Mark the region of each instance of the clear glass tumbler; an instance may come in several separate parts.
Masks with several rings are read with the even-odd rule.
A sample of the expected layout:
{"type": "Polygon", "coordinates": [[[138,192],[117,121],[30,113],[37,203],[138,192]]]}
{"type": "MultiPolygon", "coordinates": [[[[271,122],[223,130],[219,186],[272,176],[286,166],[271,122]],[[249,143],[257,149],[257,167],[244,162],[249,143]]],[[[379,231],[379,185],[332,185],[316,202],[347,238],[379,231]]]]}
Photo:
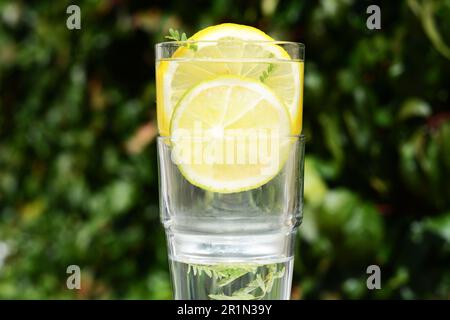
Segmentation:
{"type": "MultiPolygon", "coordinates": [[[[279,132],[263,135],[258,132],[235,131],[231,134],[222,131],[219,135],[213,130],[205,135],[177,133],[171,120],[172,105],[178,106],[188,91],[199,83],[216,79],[217,73],[234,74],[264,82],[282,96],[286,105],[295,101],[294,112],[298,117],[293,119],[293,131],[301,132],[301,109],[303,90],[303,45],[289,42],[221,42],[217,44],[181,41],[156,44],[158,119],[160,135],[157,139],[159,171],[160,213],[165,230],[175,299],[223,299],[262,300],[269,299],[284,300],[290,298],[293,266],[293,259],[296,230],[302,221],[304,138],[301,134],[280,135],[279,132]],[[222,142],[225,149],[230,142],[235,153],[241,152],[246,161],[225,161],[220,163],[209,160],[199,164],[192,159],[200,153],[211,152],[198,146],[220,146],[222,142]],[[192,171],[236,185],[242,183],[235,175],[242,168],[242,177],[251,183],[238,190],[225,191],[202,185],[192,171]],[[293,87],[277,85],[276,76],[281,77],[291,69],[291,64],[301,65],[301,82],[295,79],[293,87]],[[267,46],[282,47],[288,58],[278,59],[257,48],[267,46]],[[211,53],[214,45],[220,46],[220,52],[230,52],[226,58],[203,57],[201,52],[211,53]],[[254,55],[229,57],[234,52],[243,52],[243,48],[254,55]],[[183,157],[184,151],[180,152],[180,146],[188,147],[191,158],[183,157]],[[183,75],[188,77],[192,83],[180,83],[183,75]],[[177,51],[181,48],[185,51],[182,58],[177,58],[177,51]],[[231,173],[234,181],[227,181],[227,173],[231,173]],[[248,176],[254,174],[253,186],[248,176]],[[253,155],[260,155],[258,159],[250,159],[253,155]]],[[[211,159],[203,153],[199,159],[211,159]]]]}
{"type": "MultiPolygon", "coordinates": [[[[166,231],[169,256],[175,299],[290,299],[293,264],[293,256],[296,230],[301,221],[303,188],[304,136],[281,137],[280,139],[290,144],[288,157],[281,171],[267,183],[257,188],[246,191],[227,194],[207,191],[197,187],[184,178],[172,156],[171,137],[157,137],[160,178],[160,201],[161,219],[166,231]]],[[[212,166],[211,171],[219,170],[212,166]]]]}

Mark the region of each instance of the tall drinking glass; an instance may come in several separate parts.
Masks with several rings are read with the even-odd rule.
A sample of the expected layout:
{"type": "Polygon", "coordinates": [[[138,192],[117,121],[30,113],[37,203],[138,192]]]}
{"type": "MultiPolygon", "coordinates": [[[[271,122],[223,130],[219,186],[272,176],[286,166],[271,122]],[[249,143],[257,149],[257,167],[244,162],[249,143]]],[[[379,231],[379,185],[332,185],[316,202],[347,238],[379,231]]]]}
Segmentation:
{"type": "Polygon", "coordinates": [[[303,187],[304,137],[300,135],[303,87],[304,46],[298,43],[270,41],[193,42],[181,41],[156,44],[158,122],[160,134],[157,140],[159,169],[159,184],[161,220],[166,232],[174,295],[175,299],[290,299],[295,237],[302,215],[303,187]],[[262,124],[257,112],[249,116],[244,112],[253,112],[253,103],[263,110],[271,103],[279,103],[284,110],[298,108],[286,126],[294,128],[287,133],[262,124]],[[299,76],[288,84],[278,80],[292,70],[300,70],[299,76]],[[212,110],[221,110],[223,104],[226,108],[221,119],[235,119],[216,126],[216,115],[212,110]],[[255,117],[256,128],[235,129],[239,125],[244,126],[248,123],[241,119],[255,117]],[[180,129],[190,118],[185,115],[191,108],[198,112],[191,112],[193,130],[180,129]],[[266,52],[279,49],[287,54],[281,58],[266,52]],[[213,50],[227,53],[223,57],[209,56],[213,50]],[[243,51],[251,53],[243,57],[243,51]]]}

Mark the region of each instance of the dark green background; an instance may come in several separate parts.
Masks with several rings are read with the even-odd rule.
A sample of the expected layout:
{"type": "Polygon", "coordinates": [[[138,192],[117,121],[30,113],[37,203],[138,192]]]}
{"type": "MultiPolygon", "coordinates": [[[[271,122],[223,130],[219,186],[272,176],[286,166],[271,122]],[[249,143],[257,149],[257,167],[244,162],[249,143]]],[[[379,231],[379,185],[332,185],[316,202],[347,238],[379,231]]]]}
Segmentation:
{"type": "Polygon", "coordinates": [[[293,292],[293,298],[450,298],[450,0],[385,1],[381,4],[383,29],[371,31],[366,28],[366,8],[372,1],[341,0],[301,1],[288,0],[240,1],[130,1],[80,1],[82,30],[69,31],[66,27],[68,1],[4,1],[0,2],[0,298],[122,298],[161,299],[172,298],[163,230],[158,220],[157,175],[155,152],[155,111],[154,44],[164,39],[170,26],[190,34],[206,26],[223,22],[234,22],[256,26],[278,39],[298,41],[306,44],[304,132],[307,138],[305,209],[297,247],[293,292]],[[382,271],[382,290],[369,291],[366,287],[366,266],[379,264],[382,271]],[[72,264],[80,265],[82,272],[82,291],[66,289],[66,267],[72,264]]]}

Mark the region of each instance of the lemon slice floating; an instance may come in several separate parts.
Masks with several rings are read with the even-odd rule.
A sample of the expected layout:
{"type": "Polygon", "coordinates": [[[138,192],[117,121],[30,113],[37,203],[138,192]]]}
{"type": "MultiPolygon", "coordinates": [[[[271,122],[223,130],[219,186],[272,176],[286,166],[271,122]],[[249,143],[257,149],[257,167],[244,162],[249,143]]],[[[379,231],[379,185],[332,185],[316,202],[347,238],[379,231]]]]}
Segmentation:
{"type": "Polygon", "coordinates": [[[194,87],[185,94],[174,110],[170,130],[172,134],[172,157],[185,178],[194,185],[213,192],[228,193],[239,192],[259,187],[273,178],[281,169],[287,157],[290,145],[279,138],[288,136],[291,131],[291,122],[289,112],[283,103],[268,86],[258,81],[237,76],[220,76],[213,80],[205,81],[194,87]]]}
{"type": "Polygon", "coordinates": [[[291,134],[299,134],[302,128],[303,62],[292,60],[288,53],[280,46],[272,42],[274,39],[256,28],[235,24],[227,23],[206,28],[193,35],[189,40],[198,41],[194,50],[188,46],[178,48],[169,60],[163,60],[158,63],[156,72],[157,80],[157,105],[158,123],[160,134],[164,136],[170,135],[170,123],[175,105],[179,102],[185,92],[200,82],[213,79],[220,75],[237,75],[263,82],[273,91],[288,108],[291,118],[291,134]],[[266,71],[268,76],[264,77],[266,71]]]}

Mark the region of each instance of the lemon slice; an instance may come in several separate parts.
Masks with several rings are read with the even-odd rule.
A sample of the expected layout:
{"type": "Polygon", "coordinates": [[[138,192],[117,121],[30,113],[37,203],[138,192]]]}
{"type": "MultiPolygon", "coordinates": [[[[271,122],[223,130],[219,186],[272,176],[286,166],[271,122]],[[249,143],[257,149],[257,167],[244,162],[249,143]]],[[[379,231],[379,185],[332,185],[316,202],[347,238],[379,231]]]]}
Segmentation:
{"type": "Polygon", "coordinates": [[[227,23],[206,28],[193,35],[189,40],[198,41],[193,48],[188,45],[179,47],[169,60],[158,61],[156,70],[157,82],[157,107],[159,131],[161,135],[170,135],[169,125],[174,107],[186,91],[202,81],[213,79],[220,75],[237,75],[261,81],[273,90],[278,97],[282,100],[289,110],[292,122],[291,126],[292,130],[291,134],[300,134],[302,126],[303,67],[303,62],[292,60],[288,53],[280,46],[275,44],[270,36],[255,28],[236,24],[227,23]]]}
{"type": "Polygon", "coordinates": [[[283,103],[268,86],[258,81],[237,76],[220,76],[213,80],[205,81],[194,87],[185,94],[174,110],[171,125],[172,158],[185,178],[191,183],[206,190],[223,193],[234,193],[259,187],[273,178],[281,169],[287,157],[290,146],[279,137],[285,137],[291,133],[290,115],[283,103]]]}

